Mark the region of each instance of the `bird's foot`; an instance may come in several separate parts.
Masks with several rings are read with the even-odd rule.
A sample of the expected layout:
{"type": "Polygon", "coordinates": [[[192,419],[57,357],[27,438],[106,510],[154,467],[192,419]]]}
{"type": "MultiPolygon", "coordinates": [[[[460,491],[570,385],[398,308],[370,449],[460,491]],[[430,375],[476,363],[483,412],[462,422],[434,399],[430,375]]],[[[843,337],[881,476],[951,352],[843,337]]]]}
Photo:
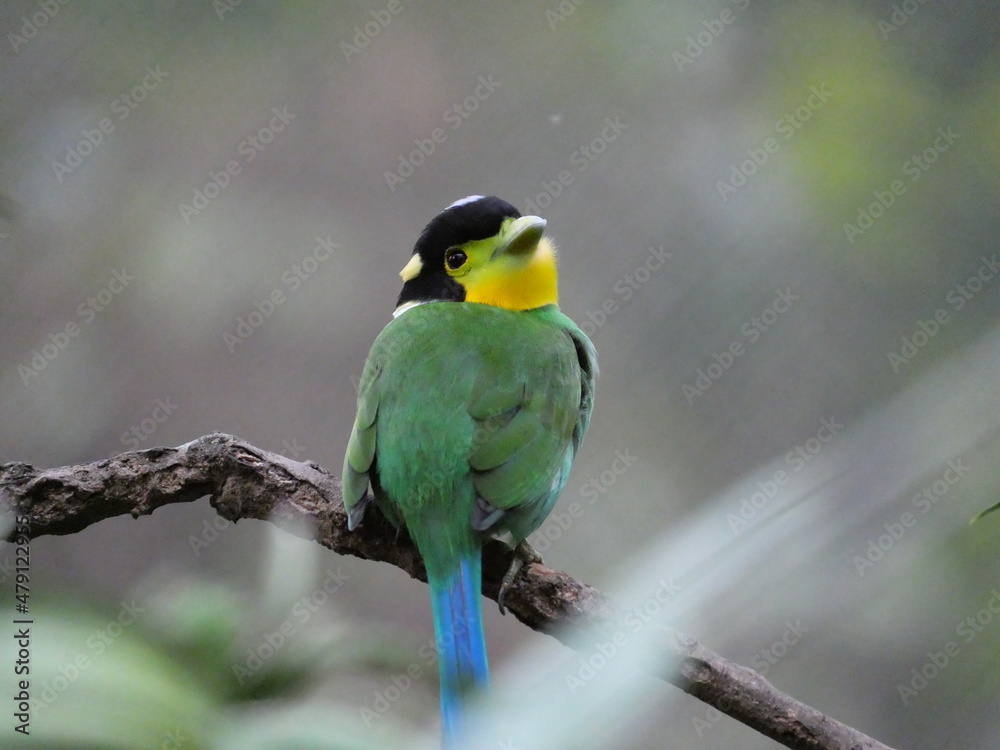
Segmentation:
{"type": "Polygon", "coordinates": [[[506,614],[506,609],[504,604],[505,594],[524,565],[543,562],[542,557],[526,540],[521,540],[513,550],[513,559],[501,583],[497,601],[501,614],[506,614]]]}

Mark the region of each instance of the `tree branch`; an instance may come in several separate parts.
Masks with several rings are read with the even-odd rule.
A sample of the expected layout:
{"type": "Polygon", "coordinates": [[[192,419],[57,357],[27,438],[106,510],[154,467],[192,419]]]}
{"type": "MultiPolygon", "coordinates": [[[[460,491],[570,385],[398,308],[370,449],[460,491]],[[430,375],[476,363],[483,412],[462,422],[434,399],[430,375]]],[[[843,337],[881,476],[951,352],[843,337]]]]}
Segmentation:
{"type": "MultiPolygon", "coordinates": [[[[193,501],[210,494],[212,507],[225,519],[305,520],[319,543],[338,553],[389,563],[426,582],[424,567],[414,545],[403,535],[399,535],[376,513],[369,513],[361,528],[349,533],[338,480],[316,464],[299,462],[260,449],[227,434],[213,433],[181,446],[126,453],[90,464],[42,470],[21,462],[0,465],[0,501],[8,514],[27,517],[31,538],[49,534],[72,534],[106,518],[129,513],[134,517],[150,514],[162,505],[193,501]]],[[[892,750],[867,736],[778,691],[757,672],[727,661],[685,635],[663,627],[661,657],[651,669],[657,676],[780,743],[796,750],[892,750]]],[[[505,596],[505,605],[521,622],[538,631],[550,634],[573,648],[583,648],[581,638],[596,638],[621,625],[624,614],[603,593],[567,575],[540,564],[525,565],[505,596]]],[[[499,541],[489,541],[483,551],[483,594],[496,600],[501,580],[510,562],[510,550],[499,541]]]]}

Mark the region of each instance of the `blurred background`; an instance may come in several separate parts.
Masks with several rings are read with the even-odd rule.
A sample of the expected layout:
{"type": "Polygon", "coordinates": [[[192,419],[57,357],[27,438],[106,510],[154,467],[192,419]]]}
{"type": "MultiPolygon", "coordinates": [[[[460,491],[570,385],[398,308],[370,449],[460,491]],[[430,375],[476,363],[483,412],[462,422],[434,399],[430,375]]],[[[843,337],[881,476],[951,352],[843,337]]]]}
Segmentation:
{"type": "MultiPolygon", "coordinates": [[[[0,459],[49,467],[99,460],[119,452],[183,443],[217,429],[339,473],[365,354],[393,310],[402,268],[422,227],[450,202],[470,194],[495,194],[544,217],[561,253],[561,307],[592,336],[602,362],[593,425],[554,515],[533,537],[548,562],[636,607],[636,622],[673,625],[817,708],[897,748],[993,748],[1000,729],[999,514],[968,522],[1000,499],[1000,249],[1000,12],[993,2],[578,2],[445,4],[420,1],[99,3],[15,0],[0,8],[0,321],[0,459]]],[[[17,734],[6,711],[1,744],[61,747],[375,747],[435,741],[437,701],[427,588],[389,566],[342,557],[254,521],[224,524],[204,500],[31,543],[34,663],[32,738],[17,734]]],[[[771,748],[777,745],[669,686],[646,678],[585,680],[584,658],[485,605],[487,637],[500,689],[547,685],[548,727],[576,727],[551,739],[516,708],[504,715],[513,735],[483,747],[614,747],[771,748]]],[[[0,545],[0,601],[13,613],[13,546],[0,545]]],[[[13,653],[4,646],[3,680],[12,680],[13,653]]]]}

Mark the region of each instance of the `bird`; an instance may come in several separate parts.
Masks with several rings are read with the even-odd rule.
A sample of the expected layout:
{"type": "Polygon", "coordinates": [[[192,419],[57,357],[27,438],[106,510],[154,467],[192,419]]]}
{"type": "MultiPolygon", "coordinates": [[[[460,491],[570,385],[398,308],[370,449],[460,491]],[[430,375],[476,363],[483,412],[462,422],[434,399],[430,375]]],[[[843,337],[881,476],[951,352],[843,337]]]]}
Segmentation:
{"type": "Polygon", "coordinates": [[[424,227],[400,276],[403,282],[392,318],[372,344],[358,386],[357,410],[344,460],[341,487],[350,530],[357,528],[372,503],[398,531],[405,530],[422,556],[429,584],[438,657],[443,748],[453,750],[463,747],[469,704],[489,690],[489,674],[480,601],[482,545],[490,538],[506,538],[516,552],[497,599],[502,613],[505,593],[524,562],[541,560],[525,540],[544,521],[565,484],[591,419],[598,366],[595,347],[585,333],[558,308],[557,248],[545,234],[545,219],[523,215],[511,204],[495,196],[473,195],[451,203],[424,227]]]}

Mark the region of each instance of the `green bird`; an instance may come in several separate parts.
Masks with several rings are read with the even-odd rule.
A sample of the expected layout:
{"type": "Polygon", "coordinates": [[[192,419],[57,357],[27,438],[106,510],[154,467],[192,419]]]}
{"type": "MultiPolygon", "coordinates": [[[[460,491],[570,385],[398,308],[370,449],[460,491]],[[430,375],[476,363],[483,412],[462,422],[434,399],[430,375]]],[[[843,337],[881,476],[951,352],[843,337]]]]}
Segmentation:
{"type": "MultiPolygon", "coordinates": [[[[481,547],[486,537],[506,535],[522,555],[530,551],[524,540],[543,522],[563,488],[591,417],[597,363],[592,341],[558,309],[556,247],[544,236],[545,220],[521,214],[514,206],[496,197],[471,196],[451,204],[426,226],[400,275],[404,281],[393,318],[373,343],[360,380],[357,413],[344,461],[343,495],[351,529],[357,528],[371,499],[392,524],[407,531],[424,559],[431,593],[439,666],[444,748],[461,747],[465,724],[464,709],[471,696],[488,688],[489,679],[481,612],[481,547]]],[[[500,597],[515,573],[519,564],[516,557],[500,597]]]]}

